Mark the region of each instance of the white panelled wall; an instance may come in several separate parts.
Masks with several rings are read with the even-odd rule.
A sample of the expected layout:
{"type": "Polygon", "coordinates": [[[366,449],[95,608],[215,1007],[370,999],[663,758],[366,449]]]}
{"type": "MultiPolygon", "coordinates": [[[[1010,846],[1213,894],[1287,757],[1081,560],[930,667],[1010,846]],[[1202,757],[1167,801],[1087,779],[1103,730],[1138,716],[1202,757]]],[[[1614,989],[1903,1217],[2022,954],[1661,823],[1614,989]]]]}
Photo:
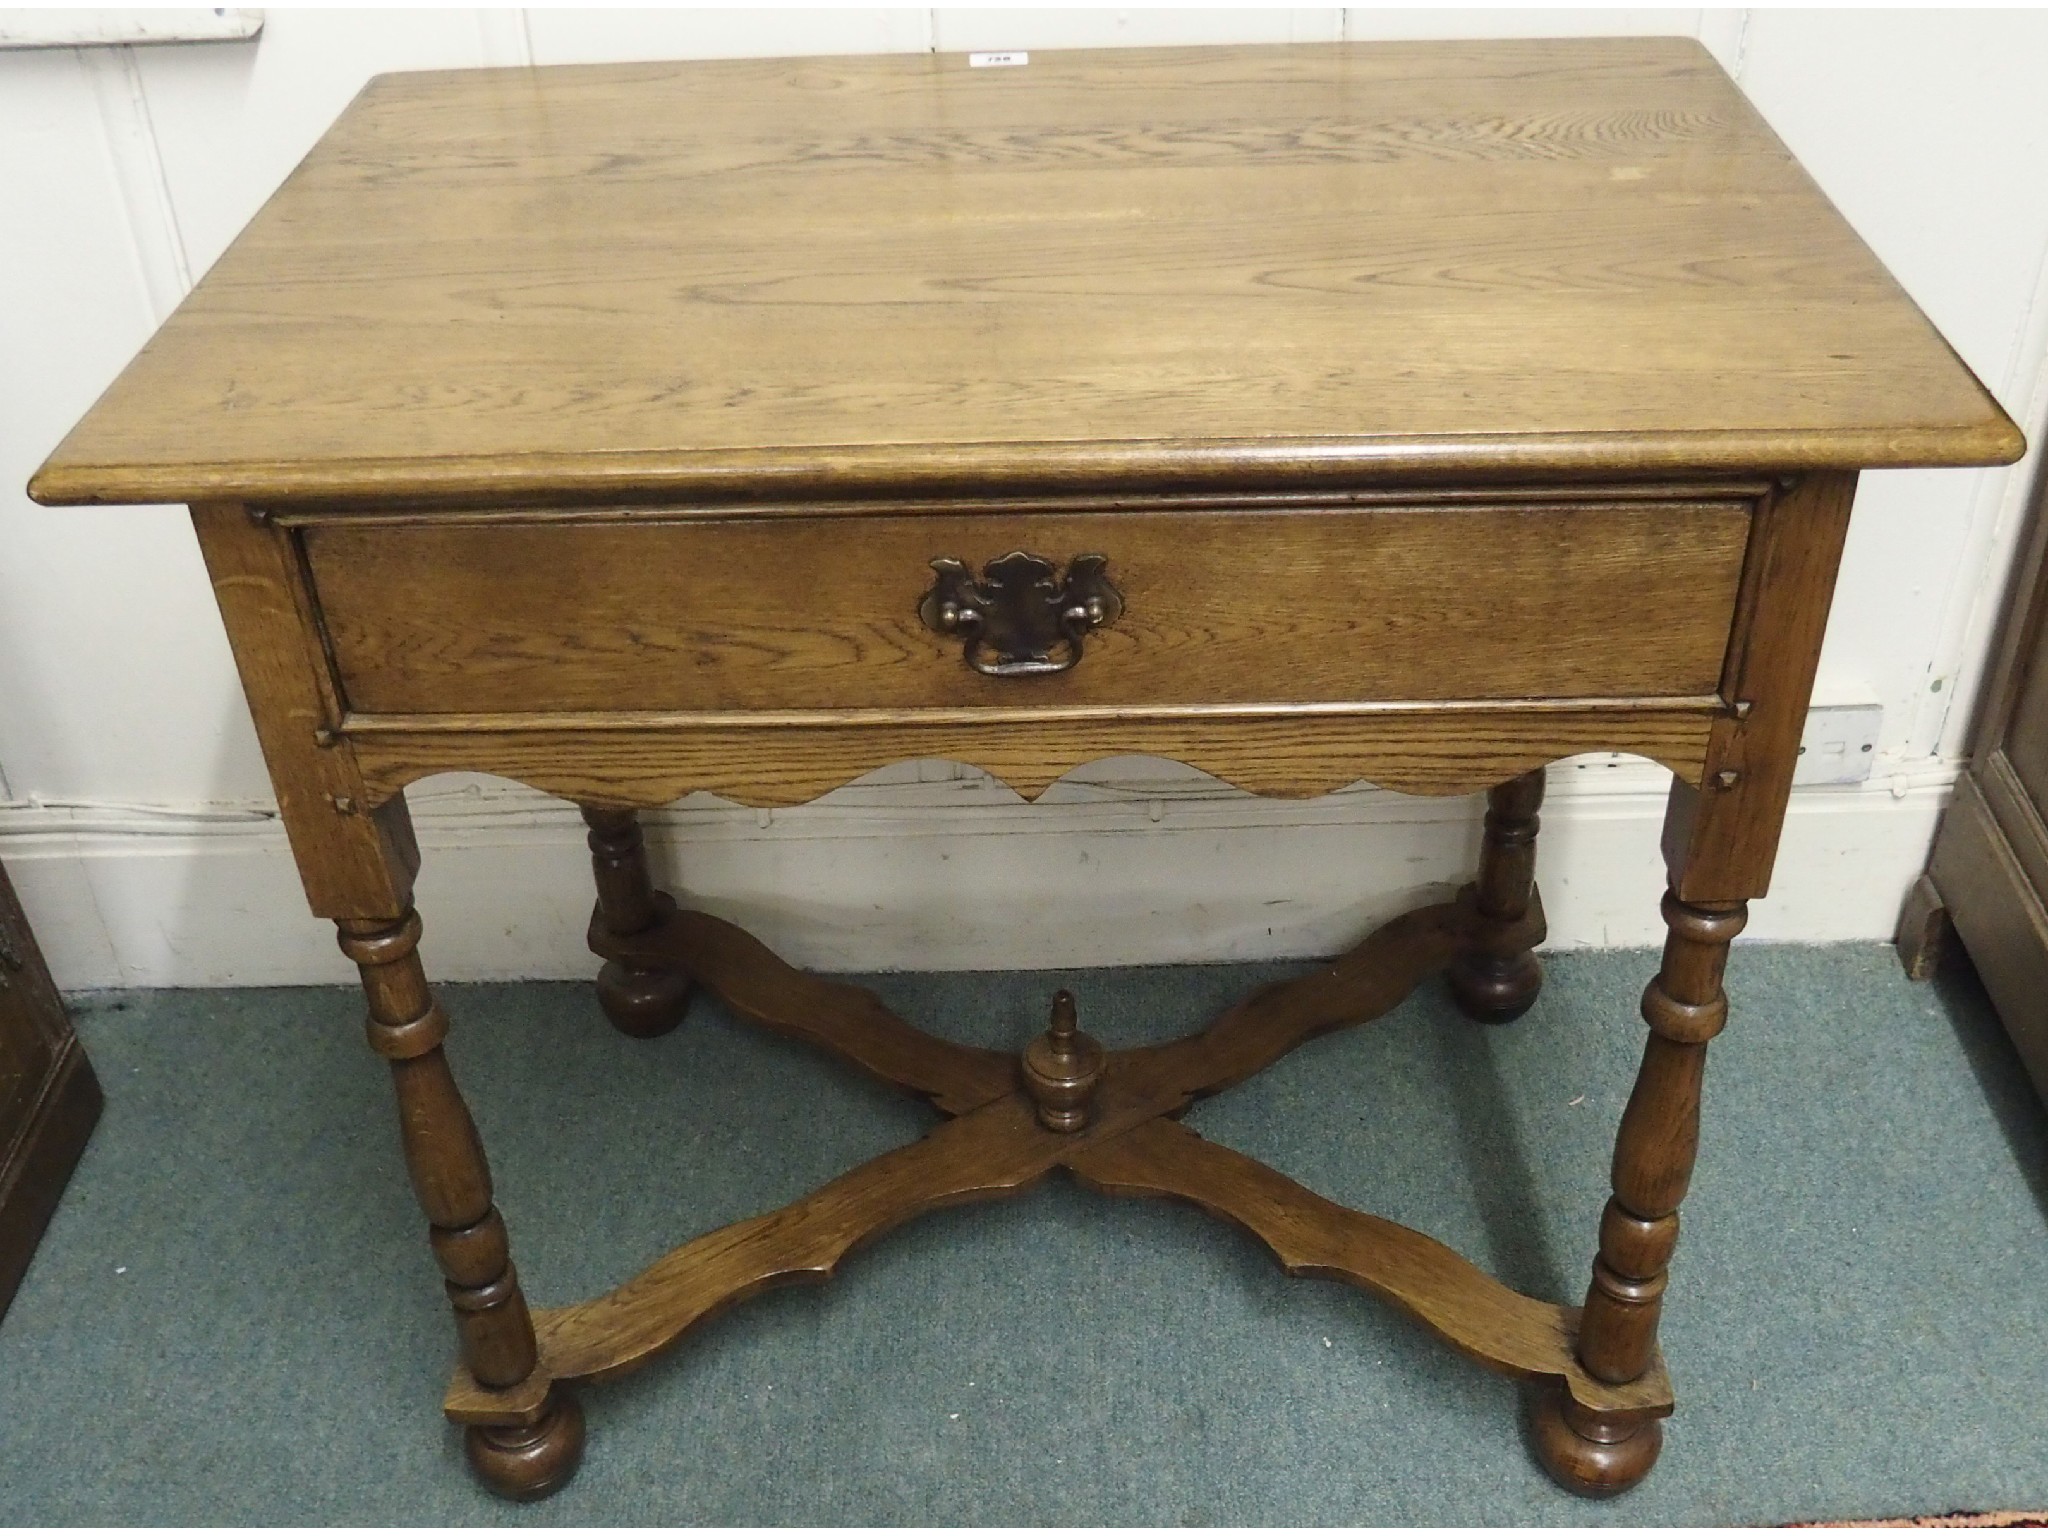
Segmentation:
{"type": "MultiPolygon", "coordinates": [[[[181,509],[40,510],[21,491],[32,470],[372,73],[392,70],[714,56],[1436,36],[1684,33],[1709,47],[2036,443],[2048,425],[2048,12],[1863,11],[891,10],[273,10],[252,42],[0,52],[0,851],[64,986],[202,985],[348,980],[328,926],[306,914],[196,547],[181,509]]],[[[758,813],[699,797],[649,821],[659,859],[701,905],[742,919],[798,962],[837,968],[945,968],[1127,963],[1328,953],[1420,893],[1462,878],[1477,850],[1477,802],[1407,800],[1363,787],[1313,802],[1256,801],[1173,764],[1125,759],[1084,769],[1032,807],[970,768],[905,764],[798,810],[758,813]]],[[[1887,937],[1952,785],[2031,480],[2032,456],[2013,469],[1866,476],[1823,662],[1822,697],[1881,702],[1885,719],[1868,784],[1796,792],[1773,896],[1757,908],[1750,937],[1813,942],[1887,937]]],[[[574,810],[504,781],[440,779],[414,790],[430,966],[442,977],[584,976],[588,874],[574,810]]],[[[1643,944],[1659,939],[1657,834],[1667,774],[1639,761],[1555,767],[1539,863],[1556,946],[1643,944]]]]}

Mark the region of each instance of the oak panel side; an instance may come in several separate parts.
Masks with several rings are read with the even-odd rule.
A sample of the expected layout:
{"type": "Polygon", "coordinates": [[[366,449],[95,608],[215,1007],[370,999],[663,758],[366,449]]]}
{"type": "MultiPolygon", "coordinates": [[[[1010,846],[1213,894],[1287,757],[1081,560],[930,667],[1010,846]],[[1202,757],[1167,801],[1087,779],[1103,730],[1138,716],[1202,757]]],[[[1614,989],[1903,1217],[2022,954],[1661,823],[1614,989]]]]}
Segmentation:
{"type": "Polygon", "coordinates": [[[1852,473],[1820,472],[1805,475],[1757,510],[1721,690],[1732,711],[1715,723],[1700,780],[1674,783],[1667,812],[1663,847],[1674,893],[1684,902],[1714,904],[1749,900],[1767,894],[1857,481],[1852,473]]]}
{"type": "Polygon", "coordinates": [[[372,802],[348,743],[334,734],[339,708],[327,672],[325,652],[290,531],[259,524],[237,503],[199,503],[190,510],[303,884],[314,914],[329,918],[396,916],[407,909],[418,856],[402,797],[384,796],[372,802]]]}

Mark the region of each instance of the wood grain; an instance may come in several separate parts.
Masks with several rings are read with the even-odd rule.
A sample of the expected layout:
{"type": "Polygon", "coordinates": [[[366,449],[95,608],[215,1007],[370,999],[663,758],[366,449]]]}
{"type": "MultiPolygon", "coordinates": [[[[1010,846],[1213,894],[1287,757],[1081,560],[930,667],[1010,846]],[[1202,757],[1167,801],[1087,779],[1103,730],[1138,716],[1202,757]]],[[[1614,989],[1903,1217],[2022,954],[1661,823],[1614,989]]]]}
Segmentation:
{"type": "MultiPolygon", "coordinates": [[[[1442,969],[1473,933],[1475,914],[1468,900],[1420,907],[1381,926],[1349,951],[1309,974],[1262,988],[1225,1012],[1197,1035],[1123,1054],[1145,1062],[1158,1081],[1190,1099],[1212,1095],[1254,1076],[1297,1047],[1327,1032],[1375,1019],[1399,1004],[1424,978],[1442,969]]],[[[1539,900],[1534,921],[1542,921],[1539,900]]]]}
{"type": "MultiPolygon", "coordinates": [[[[1621,1387],[1661,1373],[1658,1333],[1670,1261],[1679,1237],[1679,1208],[1689,1184],[1698,1150],[1702,1084],[1708,1042],[1723,1029],[1729,1009],[1721,981],[1730,943],[1746,922],[1746,906],[1739,902],[1708,908],[1683,902],[1673,891],[1661,907],[1668,931],[1660,970],[1642,996],[1642,1014],[1651,1031],[1618,1129],[1611,1171],[1613,1193],[1602,1214],[1596,1258],[1574,1345],[1574,1356],[1589,1378],[1621,1387]]],[[[1653,1415],[1589,1402],[1574,1391],[1569,1396],[1547,1395],[1532,1405],[1532,1445],[1544,1467],[1567,1489],[1588,1496],[1609,1496],[1639,1484],[1655,1466],[1662,1449],[1662,1430],[1653,1415]]]]}
{"type": "Polygon", "coordinates": [[[1800,479],[1758,509],[1720,693],[1735,709],[1715,721],[1701,776],[1673,782],[1662,837],[1671,886],[1683,901],[1712,905],[1767,895],[1857,482],[1854,474],[1816,473],[1800,479]]]}
{"type": "Polygon", "coordinates": [[[532,1321],[511,1257],[506,1224],[494,1204],[491,1178],[481,1141],[443,1050],[448,1020],[429,988],[417,949],[422,924],[409,910],[395,919],[338,922],[340,948],[358,967],[369,1006],[368,1041],[390,1066],[398,1109],[400,1141],[418,1201],[429,1222],[429,1240],[455,1319],[464,1373],[487,1390],[519,1399],[521,1410],[510,1418],[470,1425],[464,1437],[466,1458],[485,1484],[507,1498],[542,1498],[568,1482],[579,1465],[585,1440],[581,1408],[541,1370],[532,1321]]]}
{"type": "Polygon", "coordinates": [[[598,1380],[630,1370],[712,1312],[775,1284],[828,1279],[851,1248],[923,1213],[954,1203],[1020,1192],[1052,1169],[1056,1138],[1038,1128],[1030,1102],[1015,1095],[937,1127],[921,1140],[872,1160],[788,1207],[718,1230],[679,1248],[612,1292],[583,1304],[540,1313],[535,1320],[546,1370],[558,1380],[598,1380]]]}
{"type": "MultiPolygon", "coordinates": [[[[488,1388],[467,1365],[458,1370],[444,1407],[453,1419],[474,1426],[517,1425],[532,1418],[555,1383],[602,1379],[636,1368],[710,1314],[771,1286],[830,1278],[849,1250],[898,1224],[943,1206],[1016,1193],[1059,1166],[1069,1167],[1090,1184],[1123,1192],[1183,1193],[1251,1225],[1288,1256],[1306,1239],[1275,1234],[1318,1227],[1336,1244],[1325,1268],[1390,1297],[1483,1361],[1517,1374],[1570,1378],[1589,1401],[1619,1410],[1658,1407],[1659,1375],[1617,1393],[1574,1372],[1569,1309],[1517,1296],[1432,1240],[1385,1221],[1342,1210],[1244,1158],[1206,1147],[1199,1157],[1167,1143],[1177,1182],[1163,1184],[1156,1163],[1159,1118],[1245,1079],[1317,1035],[1383,1016],[1470,939],[1480,918],[1470,890],[1457,901],[1420,909],[1383,926],[1325,968],[1254,993],[1198,1033],[1167,1044],[1098,1055],[1089,1113],[1076,1124],[1048,1129],[1038,1101],[1019,1082],[1016,1058],[936,1040],[897,1019],[871,993],[803,975],[735,927],[696,913],[673,913],[637,936],[604,936],[603,950],[641,964],[678,964],[755,1023],[818,1045],[888,1082],[924,1094],[954,1118],[917,1142],[871,1160],[787,1207],[701,1235],[601,1297],[534,1316],[540,1367],[523,1380],[488,1388]]],[[[1524,936],[1541,928],[1540,900],[1523,921],[1524,936]]]]}
{"type": "Polygon", "coordinates": [[[1661,909],[1669,930],[1660,970],[1645,992],[1640,1009],[1651,1031],[1617,1134],[1612,1170],[1613,1194],[1602,1217],[1599,1246],[1578,1344],[1578,1356],[1591,1373],[1610,1383],[1637,1379],[1654,1360],[1667,1268],[1679,1235],[1678,1209],[1688,1188],[1698,1149],[1702,1083],[1708,1044],[1725,1026],[1729,1008],[1722,982],[1729,944],[1746,923],[1746,907],[1699,908],[1668,894],[1661,909]]]}
{"type": "Polygon", "coordinates": [[[631,935],[613,935],[593,925],[592,946],[607,957],[652,968],[673,967],[688,972],[744,1017],[771,1030],[824,1047],[880,1079],[924,1096],[946,1113],[962,1113],[1005,1095],[1016,1086],[1015,1060],[1009,1054],[943,1042],[905,1025],[871,990],[808,975],[782,962],[768,947],[738,927],[701,912],[671,909],[660,924],[631,935]]]}
{"type": "Polygon", "coordinates": [[[309,897],[360,964],[465,1358],[446,1403],[485,1482],[518,1497],[561,1486],[584,1442],[570,1382],[630,1370],[717,1309],[770,1284],[827,1276],[858,1242],[940,1205],[1010,1193],[1062,1166],[1107,1189],[1188,1198],[1253,1230],[1296,1272],[1332,1274],[1391,1299],[1479,1360],[1546,1383],[1536,1452],[1570,1488],[1609,1493],[1648,1473],[1670,1406],[1654,1326],[1696,1139],[1701,1054],[1721,1018],[1720,965],[1742,901],[1767,885],[1858,469],[2012,461],[2021,436],[1696,43],[1634,40],[1103,51],[978,72],[947,56],[432,73],[375,80],[33,480],[42,501],[189,501],[309,897]],[[737,929],[677,911],[650,883],[630,811],[704,789],[761,806],[797,803],[908,757],[970,762],[1033,797],[1078,764],[1134,751],[1178,759],[1260,793],[1315,795],[1361,779],[1420,793],[1494,792],[1481,881],[1176,1043],[1095,1058],[1067,1024],[1033,1048],[1034,1104],[1011,1057],[929,1041],[860,990],[802,978],[737,929]],[[958,1117],[786,1208],[692,1240],[606,1296],[528,1318],[474,1128],[447,1069],[408,906],[417,860],[401,792],[423,775],[491,771],[579,801],[591,823],[610,1012],[643,1034],[673,1025],[694,977],[755,1021],[833,1051],[958,1117]],[[1529,881],[1540,767],[1603,749],[1671,766],[1672,944],[1643,1005],[1653,1033],[1624,1124],[1586,1313],[1515,1295],[1425,1236],[1339,1207],[1169,1122],[1318,1033],[1375,1017],[1460,953],[1518,966],[1543,929],[1529,881]],[[1055,561],[1104,554],[1125,602],[1074,672],[1021,685],[981,679],[914,617],[935,556],[981,563],[1022,543],[1055,561]]]}
{"type": "Polygon", "coordinates": [[[338,924],[340,948],[358,966],[369,1007],[368,1042],[390,1065],[397,1102],[401,1147],[420,1205],[430,1224],[429,1241],[444,1274],[466,1365],[480,1381],[499,1388],[517,1385],[532,1373],[536,1359],[528,1309],[511,1263],[506,1225],[494,1205],[491,1176],[480,1138],[442,1047],[449,1020],[430,990],[418,952],[421,923],[415,911],[393,920],[347,920],[338,924]]]}
{"type": "Polygon", "coordinates": [[[1076,485],[1333,483],[2011,461],[2021,436],[1697,43],[1638,39],[1041,53],[1020,70],[970,70],[960,56],[731,61],[383,76],[372,82],[32,483],[45,502],[529,494],[703,496],[1076,485]]]}
{"type": "Polygon", "coordinates": [[[190,511],[311,911],[320,917],[383,918],[408,909],[419,856],[402,795],[369,796],[348,745],[332,735],[342,712],[293,540],[284,530],[259,525],[234,504],[198,504],[190,511]]]}
{"type": "Polygon", "coordinates": [[[1670,1413],[1673,1398],[1661,1365],[1628,1384],[1607,1384],[1587,1375],[1574,1358],[1575,1310],[1523,1296],[1488,1276],[1446,1246],[1395,1222],[1337,1205],[1263,1165],[1170,1121],[1153,1121],[1141,1129],[1074,1155],[1069,1164],[1082,1181],[1109,1194],[1173,1196],[1245,1227],[1268,1245],[1289,1274],[1344,1280],[1387,1300],[1481,1364],[1520,1378],[1556,1382],[1589,1407],[1632,1413],[1670,1413]]]}
{"type": "Polygon", "coordinates": [[[1608,504],[1555,503],[1355,510],[982,515],[758,520],[364,527],[336,522],[299,531],[348,707],[370,714],[946,707],[1709,695],[1719,682],[1750,520],[1741,501],[1608,504]],[[991,679],[964,663],[961,641],[932,632],[918,617],[938,557],[960,559],[973,571],[1018,548],[1064,567],[1080,554],[1102,554],[1125,605],[1120,618],[1091,634],[1081,664],[1057,676],[991,679]],[[1484,548],[1487,580],[1473,580],[1471,552],[1484,548]]]}
{"type": "Polygon", "coordinates": [[[1718,700],[1588,704],[1551,708],[1474,704],[1462,708],[1161,714],[1136,709],[1107,717],[1024,713],[1017,717],[856,722],[774,720],[535,721],[512,729],[475,717],[444,722],[351,721],[347,732],[365,789],[373,804],[434,773],[469,770],[496,774],[581,803],[621,808],[653,808],[702,789],[754,806],[799,805],[887,764],[914,759],[950,759],[983,769],[1031,800],[1075,767],[1106,757],[1137,752],[1182,761],[1255,794],[1317,796],[1365,779],[1391,789],[1422,794],[1469,794],[1568,755],[1600,751],[1632,752],[1662,763],[1684,780],[1698,780],[1718,700]]]}
{"type": "Polygon", "coordinates": [[[828,1279],[852,1248],[912,1218],[944,1206],[1017,1193],[1037,1181],[1082,1146],[1115,1137],[1183,1104],[1186,1099],[1126,1054],[1124,1071],[1113,1073],[1097,1116],[1085,1130],[1066,1135],[1043,1128],[1031,1098],[1019,1089],[941,1124],[920,1141],[881,1155],[784,1208],[707,1233],[681,1246],[614,1290],[584,1302],[534,1315],[542,1366],[528,1382],[494,1392],[465,1366],[458,1369],[443,1408],[457,1423],[511,1423],[528,1413],[545,1383],[605,1379],[637,1368],[706,1316],[773,1285],[828,1279]]]}

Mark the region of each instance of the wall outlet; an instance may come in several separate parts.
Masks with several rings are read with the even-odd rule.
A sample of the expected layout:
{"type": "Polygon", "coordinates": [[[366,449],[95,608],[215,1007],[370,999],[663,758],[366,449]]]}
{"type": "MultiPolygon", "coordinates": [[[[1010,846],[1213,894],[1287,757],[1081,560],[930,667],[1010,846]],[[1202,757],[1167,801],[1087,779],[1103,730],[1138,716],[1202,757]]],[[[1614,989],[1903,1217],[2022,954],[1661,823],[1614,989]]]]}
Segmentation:
{"type": "Polygon", "coordinates": [[[1793,785],[1836,785],[1862,782],[1870,777],[1883,711],[1879,704],[1814,705],[1806,717],[1793,785]]]}

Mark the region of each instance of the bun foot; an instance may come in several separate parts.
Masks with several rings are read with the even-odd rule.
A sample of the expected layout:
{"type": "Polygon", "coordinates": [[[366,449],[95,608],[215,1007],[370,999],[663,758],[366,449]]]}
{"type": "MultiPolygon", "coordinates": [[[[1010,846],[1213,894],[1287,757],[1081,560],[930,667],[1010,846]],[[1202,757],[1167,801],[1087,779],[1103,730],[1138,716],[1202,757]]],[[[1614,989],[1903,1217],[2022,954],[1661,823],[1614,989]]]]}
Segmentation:
{"type": "Polygon", "coordinates": [[[605,1016],[618,1031],[630,1037],[646,1039],[662,1036],[677,1026],[686,1011],[692,988],[690,977],[679,970],[651,970],[631,968],[617,961],[607,961],[601,968],[596,983],[598,999],[605,1016]]]}
{"type": "Polygon", "coordinates": [[[1637,1486],[1654,1467],[1662,1447],[1661,1419],[1595,1413],[1580,1406],[1555,1389],[1538,1394],[1530,1410],[1530,1431],[1536,1458],[1553,1479],[1567,1491],[1584,1497],[1609,1498],[1637,1486]]]}
{"type": "Polygon", "coordinates": [[[558,1385],[550,1391],[550,1406],[533,1426],[470,1426],[465,1433],[465,1454],[480,1481],[495,1494],[512,1500],[529,1501],[545,1498],[567,1484],[580,1466],[585,1442],[585,1421],[579,1402],[558,1385]]]}
{"type": "Polygon", "coordinates": [[[1543,975],[1540,961],[1533,952],[1524,950],[1506,957],[1467,950],[1455,957],[1445,972],[1451,994],[1462,1012],[1477,1023],[1496,1025],[1509,1023],[1527,1013],[1541,990],[1543,975]]]}

